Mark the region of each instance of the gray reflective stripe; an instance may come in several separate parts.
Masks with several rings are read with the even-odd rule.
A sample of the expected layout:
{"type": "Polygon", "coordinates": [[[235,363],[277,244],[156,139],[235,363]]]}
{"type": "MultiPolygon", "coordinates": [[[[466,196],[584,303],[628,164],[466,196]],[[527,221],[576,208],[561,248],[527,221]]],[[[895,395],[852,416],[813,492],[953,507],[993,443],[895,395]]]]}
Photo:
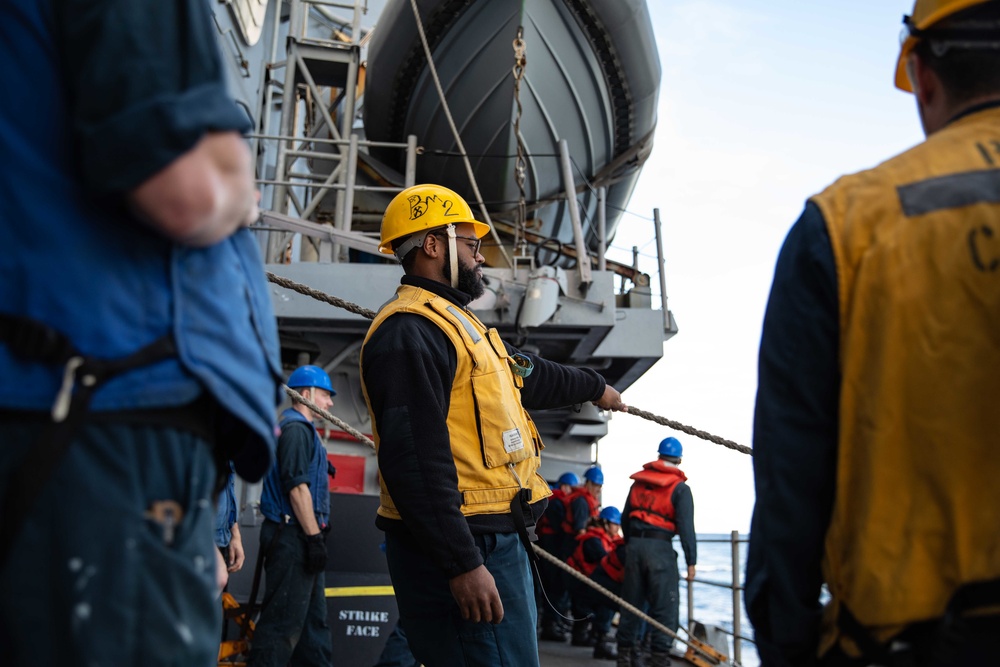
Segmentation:
{"type": "Polygon", "coordinates": [[[922,215],[936,211],[973,205],[979,203],[1000,203],[1000,169],[961,173],[931,179],[897,187],[897,191],[904,214],[908,217],[922,215]]]}
{"type": "Polygon", "coordinates": [[[379,307],[378,312],[379,312],[394,301],[398,299],[399,297],[398,293],[394,293],[393,296],[384,303],[379,307]]]}
{"type": "Polygon", "coordinates": [[[447,306],[447,310],[458,319],[460,320],[473,342],[474,343],[478,343],[482,338],[479,333],[464,315],[462,315],[460,311],[452,306],[447,306]]]}

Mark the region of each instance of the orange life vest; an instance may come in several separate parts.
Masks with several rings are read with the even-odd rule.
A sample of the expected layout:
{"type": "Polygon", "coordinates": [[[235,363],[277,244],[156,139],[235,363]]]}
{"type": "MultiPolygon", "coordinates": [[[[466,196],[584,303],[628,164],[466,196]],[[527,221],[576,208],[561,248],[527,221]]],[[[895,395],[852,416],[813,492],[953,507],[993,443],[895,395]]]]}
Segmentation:
{"type": "Polygon", "coordinates": [[[622,537],[613,538],[612,547],[604,557],[600,560],[599,567],[614,581],[622,585],[624,579],[624,564],[622,556],[619,552],[626,548],[624,540],[622,537]]]}
{"type": "Polygon", "coordinates": [[[674,521],[675,513],[671,497],[676,486],[687,479],[685,474],[677,467],[661,460],[655,460],[644,465],[642,470],[630,476],[635,481],[631,488],[628,499],[630,510],[628,517],[638,519],[657,527],[672,532],[677,532],[674,521]]]}
{"type": "Polygon", "coordinates": [[[586,488],[581,486],[572,493],[565,499],[566,511],[562,527],[563,532],[571,535],[575,533],[573,526],[573,513],[572,506],[575,499],[582,496],[586,500],[589,507],[591,519],[598,517],[598,499],[588,492],[586,488]]]}
{"type": "Polygon", "coordinates": [[[591,539],[600,539],[606,555],[614,546],[614,538],[602,528],[596,526],[592,526],[576,538],[578,544],[575,550],[566,562],[575,569],[587,575],[591,575],[597,567],[600,561],[588,561],[585,556],[584,551],[584,544],[591,539]]]}
{"type": "MultiPolygon", "coordinates": [[[[548,508],[537,522],[535,532],[539,535],[554,535],[558,533],[560,528],[553,526],[549,517],[548,508]]],[[[565,506],[568,496],[559,487],[553,490],[552,495],[549,499],[549,509],[556,503],[559,503],[565,506]]]]}

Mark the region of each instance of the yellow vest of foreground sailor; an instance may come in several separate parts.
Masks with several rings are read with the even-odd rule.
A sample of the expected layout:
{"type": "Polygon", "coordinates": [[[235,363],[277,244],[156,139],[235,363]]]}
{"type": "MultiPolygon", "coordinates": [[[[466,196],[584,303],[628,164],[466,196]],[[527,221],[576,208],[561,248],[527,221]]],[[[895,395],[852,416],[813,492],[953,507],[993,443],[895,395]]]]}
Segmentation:
{"type": "MultiPolygon", "coordinates": [[[[463,503],[461,509],[464,515],[509,513],[511,502],[521,487],[531,490],[531,504],[551,495],[550,487],[538,473],[542,443],[534,424],[520,402],[521,378],[511,371],[513,363],[495,329],[487,329],[478,318],[447,300],[420,288],[403,285],[398,288],[394,299],[382,307],[370,327],[365,343],[386,319],[397,313],[413,313],[428,318],[444,332],[456,349],[458,363],[451,392],[447,423],[463,503]]],[[[401,518],[381,478],[381,500],[378,514],[393,519],[401,518]]],[[[380,445],[378,425],[372,412],[367,388],[363,387],[371,419],[377,452],[380,445]]]]}
{"type": "MultiPolygon", "coordinates": [[[[826,541],[823,571],[833,599],[826,616],[821,654],[842,638],[835,622],[843,606],[877,639],[887,639],[909,623],[941,617],[952,594],[962,584],[1000,577],[1000,329],[1000,109],[990,109],[960,119],[911,150],[871,170],[842,178],[814,199],[826,219],[836,262],[839,299],[841,388],[836,496],[826,541]]],[[[841,646],[853,654],[850,642],[841,646]]]]}

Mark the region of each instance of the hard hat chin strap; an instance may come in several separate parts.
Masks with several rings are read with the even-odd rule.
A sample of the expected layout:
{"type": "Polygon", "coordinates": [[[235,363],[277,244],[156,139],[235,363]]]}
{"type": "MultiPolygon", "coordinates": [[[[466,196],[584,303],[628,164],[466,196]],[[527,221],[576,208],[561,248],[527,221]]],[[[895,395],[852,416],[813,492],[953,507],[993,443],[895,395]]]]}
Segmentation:
{"type": "Polygon", "coordinates": [[[447,232],[450,262],[450,282],[452,288],[458,288],[459,272],[456,233],[454,225],[449,224],[446,228],[447,232]]]}
{"type": "MultiPolygon", "coordinates": [[[[451,287],[458,288],[459,271],[458,268],[458,256],[455,226],[449,223],[445,228],[447,234],[450,260],[450,281],[451,287]]],[[[434,233],[434,229],[421,234],[417,234],[412,236],[398,246],[394,253],[398,261],[402,262],[404,257],[414,248],[422,246],[428,234],[434,233]]]]}

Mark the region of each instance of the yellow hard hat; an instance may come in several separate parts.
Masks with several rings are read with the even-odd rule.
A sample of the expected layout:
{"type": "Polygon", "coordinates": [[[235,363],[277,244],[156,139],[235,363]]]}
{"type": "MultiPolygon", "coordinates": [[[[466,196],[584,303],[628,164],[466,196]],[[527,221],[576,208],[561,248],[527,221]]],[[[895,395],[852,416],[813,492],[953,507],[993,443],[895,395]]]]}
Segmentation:
{"type": "Polygon", "coordinates": [[[920,31],[925,30],[946,18],[965,9],[990,1],[991,0],[915,0],[914,7],[910,16],[904,19],[907,26],[905,39],[902,43],[896,69],[895,82],[896,87],[907,92],[913,92],[912,86],[906,71],[906,63],[907,57],[920,39],[912,34],[914,29],[920,31]]]}
{"type": "Polygon", "coordinates": [[[394,197],[387,207],[382,220],[379,251],[384,254],[393,255],[392,242],[398,239],[437,228],[463,223],[468,223],[473,225],[476,238],[481,238],[490,232],[490,226],[475,219],[471,209],[466,201],[455,192],[442,186],[431,184],[420,184],[405,189],[394,197]]]}

